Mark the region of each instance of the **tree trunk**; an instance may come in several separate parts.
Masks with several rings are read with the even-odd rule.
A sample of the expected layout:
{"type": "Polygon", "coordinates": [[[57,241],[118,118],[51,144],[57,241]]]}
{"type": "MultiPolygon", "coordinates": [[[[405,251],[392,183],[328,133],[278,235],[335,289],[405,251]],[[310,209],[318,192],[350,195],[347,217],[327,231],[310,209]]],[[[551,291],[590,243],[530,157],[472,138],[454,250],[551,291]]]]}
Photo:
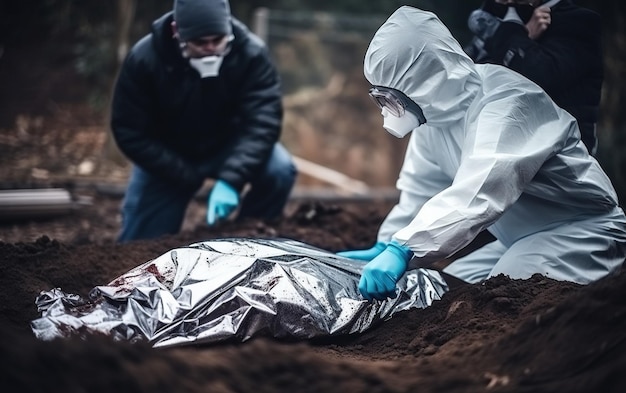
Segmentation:
{"type": "MultiPolygon", "coordinates": [[[[117,32],[115,57],[116,55],[116,68],[115,77],[111,79],[108,97],[109,104],[104,114],[104,125],[107,130],[110,126],[111,108],[110,104],[113,94],[116,79],[123,61],[130,47],[130,38],[131,26],[134,18],[137,2],[137,0],[117,0],[117,11],[116,26],[117,32]]],[[[111,161],[118,164],[123,165],[128,162],[117,146],[110,129],[106,141],[104,151],[104,162],[111,161]]]]}

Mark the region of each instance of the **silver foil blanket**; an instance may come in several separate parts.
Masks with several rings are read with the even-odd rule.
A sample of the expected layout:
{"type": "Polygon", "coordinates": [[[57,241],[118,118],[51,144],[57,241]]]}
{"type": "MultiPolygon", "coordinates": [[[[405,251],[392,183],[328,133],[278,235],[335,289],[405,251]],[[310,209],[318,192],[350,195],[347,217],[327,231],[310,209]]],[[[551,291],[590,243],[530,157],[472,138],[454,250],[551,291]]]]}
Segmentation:
{"type": "Polygon", "coordinates": [[[425,269],[410,270],[398,283],[398,296],[394,299],[369,302],[362,298],[357,287],[364,263],[342,257],[297,241],[282,239],[225,238],[196,243],[172,250],[127,272],[106,285],[93,288],[86,299],[54,289],[40,293],[35,302],[42,317],[31,322],[31,328],[38,339],[47,340],[79,334],[102,333],[120,340],[147,340],[155,347],[160,347],[219,342],[227,340],[244,341],[254,336],[269,336],[278,338],[299,339],[360,333],[401,311],[429,306],[447,291],[448,286],[438,272],[425,269]]]}

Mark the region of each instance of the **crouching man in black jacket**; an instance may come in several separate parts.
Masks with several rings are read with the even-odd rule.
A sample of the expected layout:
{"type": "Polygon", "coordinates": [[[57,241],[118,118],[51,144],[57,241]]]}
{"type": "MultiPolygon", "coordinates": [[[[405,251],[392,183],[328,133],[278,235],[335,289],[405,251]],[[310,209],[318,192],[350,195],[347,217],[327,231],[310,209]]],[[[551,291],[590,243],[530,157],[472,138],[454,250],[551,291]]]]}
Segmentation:
{"type": "Polygon", "coordinates": [[[207,178],[215,181],[207,202],[207,224],[212,225],[239,209],[238,217],[272,218],[280,215],[292,189],[297,173],[291,156],[279,142],[283,114],[279,76],[262,41],[231,15],[228,0],[175,0],[173,12],[167,13],[153,23],[152,32],[137,42],[126,57],[118,78],[113,96],[111,127],[119,148],[134,164],[122,208],[123,222],[119,242],[151,238],[179,232],[189,202],[207,178]],[[241,194],[247,184],[248,192],[241,194]]]}

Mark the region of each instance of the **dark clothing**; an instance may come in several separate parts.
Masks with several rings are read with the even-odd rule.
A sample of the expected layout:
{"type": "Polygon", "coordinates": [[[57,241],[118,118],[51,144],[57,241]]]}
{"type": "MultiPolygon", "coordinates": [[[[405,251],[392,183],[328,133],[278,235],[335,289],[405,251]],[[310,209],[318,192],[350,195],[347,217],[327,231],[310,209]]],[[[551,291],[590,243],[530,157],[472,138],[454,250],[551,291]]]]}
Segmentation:
{"type": "MultiPolygon", "coordinates": [[[[536,40],[529,38],[525,26],[512,22],[502,22],[493,36],[484,42],[483,53],[487,56],[474,58],[477,63],[493,63],[503,65],[516,71],[533,81],[543,88],[556,103],[575,117],[581,130],[582,139],[591,154],[595,153],[596,144],[595,125],[597,121],[603,78],[603,70],[600,15],[592,11],[578,6],[568,0],[562,0],[551,8],[551,23],[545,32],[536,40]]],[[[473,51],[467,50],[471,56],[473,51]]]]}
{"type": "Polygon", "coordinates": [[[206,177],[198,168],[219,156],[221,164],[215,175],[239,191],[262,170],[281,134],[282,108],[279,76],[270,58],[266,46],[240,22],[233,17],[233,39],[230,52],[224,59],[218,76],[203,79],[181,54],[178,41],[172,37],[171,23],[174,15],[170,12],[154,22],[151,33],[140,40],[132,49],[124,61],[113,96],[111,124],[114,136],[121,150],[137,165],[149,173],[175,185],[196,190],[206,177]]]}
{"type": "MultiPolygon", "coordinates": [[[[139,239],[149,239],[168,234],[178,233],[181,227],[187,207],[194,195],[195,190],[172,187],[170,183],[145,171],[134,165],[122,207],[123,226],[118,238],[119,243],[139,239]]],[[[251,182],[250,190],[246,193],[237,217],[240,219],[252,217],[261,218],[272,218],[280,215],[293,186],[297,172],[291,161],[290,153],[278,142],[273,148],[270,158],[263,168],[251,182]]],[[[203,173],[211,174],[211,167],[200,168],[203,173]]]]}

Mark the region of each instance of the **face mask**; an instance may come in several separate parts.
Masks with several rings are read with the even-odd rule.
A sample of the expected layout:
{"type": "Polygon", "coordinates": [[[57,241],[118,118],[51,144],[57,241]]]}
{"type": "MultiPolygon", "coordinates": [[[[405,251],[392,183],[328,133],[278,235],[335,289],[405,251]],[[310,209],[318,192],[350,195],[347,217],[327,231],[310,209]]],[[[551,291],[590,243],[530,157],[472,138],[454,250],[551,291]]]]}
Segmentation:
{"type": "Polygon", "coordinates": [[[390,134],[398,138],[402,138],[414,129],[422,124],[427,122],[420,107],[403,93],[397,90],[391,88],[378,86],[373,86],[369,91],[369,96],[380,109],[384,119],[383,126],[390,134]]]}
{"type": "Polygon", "coordinates": [[[381,112],[383,116],[383,126],[387,132],[398,138],[402,138],[414,129],[422,124],[416,115],[409,111],[405,111],[400,117],[395,116],[388,111],[386,107],[383,107],[381,112]]]}
{"type": "Polygon", "coordinates": [[[221,66],[223,60],[223,56],[207,56],[200,58],[190,58],[189,61],[190,66],[197,70],[201,77],[201,78],[214,77],[219,75],[219,70],[221,66]]]}

